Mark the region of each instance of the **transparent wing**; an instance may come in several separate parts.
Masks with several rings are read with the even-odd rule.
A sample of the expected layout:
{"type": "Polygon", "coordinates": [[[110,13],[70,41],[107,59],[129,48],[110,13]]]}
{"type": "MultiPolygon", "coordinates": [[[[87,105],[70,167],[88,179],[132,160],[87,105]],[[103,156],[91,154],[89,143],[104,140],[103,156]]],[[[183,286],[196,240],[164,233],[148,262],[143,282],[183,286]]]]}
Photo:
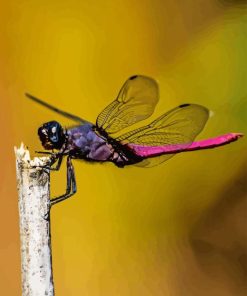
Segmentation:
{"type": "Polygon", "coordinates": [[[105,130],[109,134],[115,133],[127,127],[132,125],[137,122],[145,119],[151,116],[159,99],[159,90],[157,82],[151,78],[144,76],[137,75],[129,78],[125,83],[121,89],[116,99],[103,110],[99,115],[97,119],[97,128],[105,130]]]}
{"type": "Polygon", "coordinates": [[[143,145],[152,146],[175,144],[190,144],[203,128],[208,118],[208,110],[204,107],[199,105],[193,104],[185,104],[177,107],[164,114],[148,125],[129,132],[115,139],[124,143],[131,143],[143,145]]]}
{"type": "Polygon", "coordinates": [[[61,115],[74,121],[78,122],[82,124],[89,123],[89,122],[77,116],[62,110],[49,104],[38,98],[30,94],[26,93],[25,95],[30,99],[39,104],[61,115]]]}
{"type": "MultiPolygon", "coordinates": [[[[148,125],[129,132],[115,139],[124,144],[132,143],[147,146],[156,146],[171,145],[182,144],[190,146],[190,145],[194,140],[197,135],[201,132],[207,121],[209,114],[208,109],[202,106],[194,104],[183,104],[171,110],[158,118],[148,125]]],[[[163,155],[145,160],[136,165],[141,166],[143,165],[150,166],[156,165],[172,157],[175,154],[163,155]]]]}
{"type": "Polygon", "coordinates": [[[148,168],[156,166],[166,161],[175,155],[177,154],[166,154],[168,155],[163,155],[151,158],[149,158],[145,159],[138,163],[134,164],[134,166],[146,168],[148,168]]]}

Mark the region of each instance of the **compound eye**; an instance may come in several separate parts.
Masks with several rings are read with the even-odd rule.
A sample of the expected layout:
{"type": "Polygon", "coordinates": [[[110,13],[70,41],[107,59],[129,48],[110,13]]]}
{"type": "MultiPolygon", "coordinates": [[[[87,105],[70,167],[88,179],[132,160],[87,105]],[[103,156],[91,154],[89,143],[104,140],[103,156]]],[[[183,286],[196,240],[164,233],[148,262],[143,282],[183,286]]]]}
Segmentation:
{"type": "Polygon", "coordinates": [[[57,127],[55,126],[53,126],[51,130],[53,134],[56,134],[57,130],[57,127]]]}
{"type": "Polygon", "coordinates": [[[41,131],[41,133],[45,135],[46,137],[48,135],[47,131],[44,127],[41,131]]]}
{"type": "Polygon", "coordinates": [[[53,126],[51,129],[51,131],[50,140],[54,143],[58,142],[59,138],[58,135],[57,126],[53,126]]]}

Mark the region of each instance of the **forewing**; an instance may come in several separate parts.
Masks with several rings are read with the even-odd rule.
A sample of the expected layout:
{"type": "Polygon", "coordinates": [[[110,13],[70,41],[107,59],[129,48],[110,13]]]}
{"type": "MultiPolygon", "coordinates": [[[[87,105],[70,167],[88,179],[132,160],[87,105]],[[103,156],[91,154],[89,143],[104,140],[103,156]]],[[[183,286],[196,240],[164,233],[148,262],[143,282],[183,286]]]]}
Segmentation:
{"type": "Polygon", "coordinates": [[[151,78],[144,76],[137,75],[129,78],[125,83],[121,89],[116,99],[103,110],[99,115],[97,119],[97,128],[105,130],[109,134],[115,133],[120,131],[125,128],[134,124],[151,116],[159,99],[159,91],[157,82],[151,78]]]}
{"type": "MultiPolygon", "coordinates": [[[[201,132],[207,121],[209,114],[208,109],[202,106],[194,104],[183,104],[171,110],[158,118],[148,125],[129,132],[116,139],[124,144],[130,143],[148,146],[152,146],[171,145],[182,144],[190,146],[197,135],[201,132]]],[[[145,160],[143,164],[148,164],[145,166],[150,166],[156,165],[172,157],[175,154],[169,154],[156,157],[152,159],[145,160]]],[[[141,166],[142,162],[136,165],[141,166]]]]}
{"type": "Polygon", "coordinates": [[[26,96],[30,99],[39,104],[61,115],[72,120],[80,123],[81,124],[89,123],[89,122],[77,116],[62,110],[57,108],[57,107],[51,105],[36,97],[30,94],[26,93],[26,96]]]}

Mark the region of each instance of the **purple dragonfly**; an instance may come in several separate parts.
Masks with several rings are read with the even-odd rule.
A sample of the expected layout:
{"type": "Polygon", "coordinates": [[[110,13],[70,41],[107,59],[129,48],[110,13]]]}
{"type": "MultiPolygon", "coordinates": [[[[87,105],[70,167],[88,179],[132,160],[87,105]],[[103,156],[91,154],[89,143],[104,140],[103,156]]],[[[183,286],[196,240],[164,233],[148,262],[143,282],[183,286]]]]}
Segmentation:
{"type": "Polygon", "coordinates": [[[59,202],[75,194],[76,190],[76,183],[72,159],[81,159],[91,162],[111,162],[119,167],[123,167],[127,165],[136,165],[142,167],[150,167],[162,163],[178,153],[190,151],[217,147],[237,140],[243,134],[239,133],[230,133],[206,140],[194,141],[195,137],[202,131],[209,117],[209,110],[203,106],[195,104],[183,104],[165,113],[149,124],[129,131],[123,132],[122,131],[138,122],[146,119],[152,115],[159,99],[159,90],[157,82],[153,79],[145,76],[137,75],[129,78],[122,87],[116,99],[105,108],[99,115],[95,125],[79,117],[61,110],[29,94],[26,94],[28,98],[76,122],[76,126],[67,129],[63,127],[56,121],[52,121],[45,123],[37,130],[43,147],[47,150],[52,150],[52,152],[40,152],[51,154],[51,166],[56,163],[55,167],[49,167],[50,170],[59,170],[64,156],[67,156],[67,189],[64,195],[51,199],[51,205],[59,202]]]}

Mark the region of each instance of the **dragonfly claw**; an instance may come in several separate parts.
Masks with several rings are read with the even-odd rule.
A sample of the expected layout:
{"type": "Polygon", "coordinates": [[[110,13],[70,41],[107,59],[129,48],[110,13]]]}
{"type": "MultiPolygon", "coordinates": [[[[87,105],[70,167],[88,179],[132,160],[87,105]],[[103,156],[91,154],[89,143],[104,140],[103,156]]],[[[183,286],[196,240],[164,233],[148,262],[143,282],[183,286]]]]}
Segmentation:
{"type": "Polygon", "coordinates": [[[47,213],[43,216],[44,220],[49,221],[50,221],[50,208],[47,213]]]}

